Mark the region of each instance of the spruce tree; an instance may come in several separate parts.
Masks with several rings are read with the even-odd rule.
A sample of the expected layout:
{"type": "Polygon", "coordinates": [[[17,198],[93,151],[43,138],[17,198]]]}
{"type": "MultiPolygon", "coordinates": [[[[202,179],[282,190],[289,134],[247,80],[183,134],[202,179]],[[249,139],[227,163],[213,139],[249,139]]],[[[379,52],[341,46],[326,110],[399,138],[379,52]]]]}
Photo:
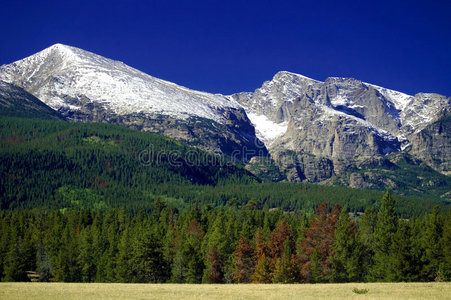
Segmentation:
{"type": "Polygon", "coordinates": [[[388,281],[388,273],[390,261],[390,247],[392,244],[394,235],[397,231],[398,219],[395,207],[395,202],[390,193],[391,192],[386,192],[382,200],[381,206],[378,213],[376,225],[374,229],[373,244],[373,249],[374,253],[373,260],[374,263],[370,271],[369,279],[373,281],[388,281]]]}
{"type": "Polygon", "coordinates": [[[222,272],[220,259],[217,251],[215,247],[213,245],[208,252],[207,254],[206,261],[206,268],[204,271],[204,273],[202,281],[204,283],[222,283],[224,279],[223,270],[222,272]]]}
{"type": "Polygon", "coordinates": [[[287,238],[284,244],[283,252],[281,257],[276,259],[275,267],[273,275],[273,283],[295,283],[298,279],[297,273],[292,258],[292,249],[291,242],[289,238],[287,238]]]}
{"type": "Polygon", "coordinates": [[[421,260],[422,264],[421,277],[424,280],[431,281],[435,280],[435,278],[439,269],[440,263],[442,260],[442,246],[441,242],[443,227],[440,217],[438,213],[438,208],[437,206],[433,208],[433,213],[427,217],[425,222],[421,241],[422,245],[422,253],[421,260]]]}
{"type": "Polygon", "coordinates": [[[390,254],[389,255],[388,268],[386,274],[386,280],[391,282],[404,281],[412,281],[414,277],[413,278],[415,267],[415,262],[412,255],[411,234],[410,228],[408,222],[399,222],[397,232],[394,234],[392,243],[389,250],[390,254]]]}
{"type": "Polygon", "coordinates": [[[270,259],[265,256],[267,255],[263,255],[258,258],[253,275],[251,276],[252,282],[257,283],[271,283],[272,281],[272,271],[270,259]]]}
{"type": "Polygon", "coordinates": [[[354,282],[362,280],[362,267],[363,247],[357,234],[357,226],[354,221],[351,220],[349,216],[346,208],[344,208],[341,213],[337,223],[334,235],[334,242],[332,246],[334,253],[331,259],[332,269],[331,280],[334,282],[354,282]]]}
{"type": "Polygon", "coordinates": [[[234,282],[241,283],[251,283],[251,275],[253,274],[255,265],[254,254],[254,249],[246,238],[241,238],[239,241],[234,253],[235,261],[235,265],[236,269],[233,273],[233,278],[234,282]]]}
{"type": "Polygon", "coordinates": [[[441,241],[441,245],[443,245],[443,260],[441,273],[445,280],[451,280],[451,215],[449,212],[446,216],[443,228],[443,231],[441,241]]]}

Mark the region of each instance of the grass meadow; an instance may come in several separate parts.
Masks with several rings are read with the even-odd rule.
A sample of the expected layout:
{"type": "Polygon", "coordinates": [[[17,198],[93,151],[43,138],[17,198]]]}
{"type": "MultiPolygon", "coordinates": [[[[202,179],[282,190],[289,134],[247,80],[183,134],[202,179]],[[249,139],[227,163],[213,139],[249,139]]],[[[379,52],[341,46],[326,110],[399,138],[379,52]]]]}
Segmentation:
{"type": "Polygon", "coordinates": [[[335,284],[292,284],[288,285],[278,284],[270,284],[266,285],[258,284],[235,284],[225,285],[207,284],[203,285],[191,284],[148,284],[84,283],[0,283],[0,299],[128,299],[244,299],[248,300],[255,299],[399,299],[451,299],[451,283],[357,283],[335,284]]]}

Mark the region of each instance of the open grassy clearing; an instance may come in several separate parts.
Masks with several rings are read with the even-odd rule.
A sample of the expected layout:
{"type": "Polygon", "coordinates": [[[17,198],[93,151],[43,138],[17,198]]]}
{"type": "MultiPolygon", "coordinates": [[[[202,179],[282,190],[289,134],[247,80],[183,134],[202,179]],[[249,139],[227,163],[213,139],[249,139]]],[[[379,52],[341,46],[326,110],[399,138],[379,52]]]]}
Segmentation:
{"type": "Polygon", "coordinates": [[[358,283],[336,284],[305,284],[283,285],[279,284],[267,285],[254,284],[242,285],[235,284],[227,285],[161,284],[108,284],[94,283],[90,284],[78,283],[0,283],[0,299],[129,299],[261,299],[393,299],[451,299],[451,283],[358,283]],[[369,290],[364,294],[355,294],[354,289],[362,291],[369,290]]]}

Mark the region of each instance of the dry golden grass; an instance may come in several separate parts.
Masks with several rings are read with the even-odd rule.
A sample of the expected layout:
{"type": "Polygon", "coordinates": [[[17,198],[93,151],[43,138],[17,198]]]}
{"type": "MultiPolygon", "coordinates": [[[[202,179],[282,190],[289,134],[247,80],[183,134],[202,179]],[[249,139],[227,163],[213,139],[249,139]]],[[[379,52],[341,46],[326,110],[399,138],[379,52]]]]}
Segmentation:
{"type": "Polygon", "coordinates": [[[329,284],[261,285],[257,284],[240,285],[236,284],[226,285],[155,284],[104,284],[94,283],[90,284],[76,283],[0,283],[0,299],[126,299],[235,299],[243,299],[247,300],[256,299],[399,299],[451,299],[451,283],[363,283],[329,284]],[[357,294],[352,291],[356,288],[360,290],[368,289],[367,294],[357,294]]]}

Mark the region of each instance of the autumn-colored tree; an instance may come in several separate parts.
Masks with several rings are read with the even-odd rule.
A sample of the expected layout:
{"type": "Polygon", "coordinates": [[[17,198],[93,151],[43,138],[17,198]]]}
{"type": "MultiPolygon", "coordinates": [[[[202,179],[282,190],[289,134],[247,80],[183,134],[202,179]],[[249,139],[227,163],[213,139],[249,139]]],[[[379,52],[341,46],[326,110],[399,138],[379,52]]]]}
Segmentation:
{"type": "Polygon", "coordinates": [[[311,281],[311,274],[310,269],[313,265],[309,262],[311,256],[316,249],[322,272],[321,281],[326,280],[331,271],[330,264],[330,257],[334,254],[332,246],[334,241],[334,235],[336,223],[340,212],[339,206],[336,204],[331,213],[327,213],[328,209],[326,204],[322,203],[315,212],[315,216],[307,230],[305,232],[305,237],[302,241],[299,257],[300,264],[302,265],[302,276],[307,281],[311,281]]]}
{"type": "Polygon", "coordinates": [[[257,260],[261,257],[264,256],[269,256],[269,249],[268,245],[265,240],[262,232],[260,228],[258,228],[255,237],[255,241],[256,247],[255,252],[255,256],[257,260]]]}
{"type": "Polygon", "coordinates": [[[271,260],[269,256],[270,254],[270,250],[266,242],[260,229],[260,227],[257,231],[255,239],[256,241],[255,257],[257,261],[256,263],[254,272],[251,277],[252,282],[257,283],[272,283],[272,271],[271,260]]]}
{"type": "Polygon", "coordinates": [[[239,241],[234,253],[236,270],[233,273],[233,280],[238,283],[247,283],[251,282],[251,275],[253,274],[255,266],[254,254],[255,250],[250,244],[246,238],[241,238],[239,241]]]}
{"type": "Polygon", "coordinates": [[[280,258],[282,256],[286,241],[287,243],[288,241],[291,253],[295,252],[294,251],[294,238],[291,226],[283,218],[278,224],[278,225],[274,232],[271,233],[270,238],[269,246],[270,254],[269,252],[271,258],[274,259],[280,258]]]}
{"type": "Polygon", "coordinates": [[[204,283],[222,283],[223,281],[223,276],[224,278],[223,272],[221,269],[221,265],[218,253],[215,247],[213,245],[208,252],[207,255],[206,260],[207,264],[206,262],[207,267],[204,271],[204,273],[202,281],[204,283]]]}

